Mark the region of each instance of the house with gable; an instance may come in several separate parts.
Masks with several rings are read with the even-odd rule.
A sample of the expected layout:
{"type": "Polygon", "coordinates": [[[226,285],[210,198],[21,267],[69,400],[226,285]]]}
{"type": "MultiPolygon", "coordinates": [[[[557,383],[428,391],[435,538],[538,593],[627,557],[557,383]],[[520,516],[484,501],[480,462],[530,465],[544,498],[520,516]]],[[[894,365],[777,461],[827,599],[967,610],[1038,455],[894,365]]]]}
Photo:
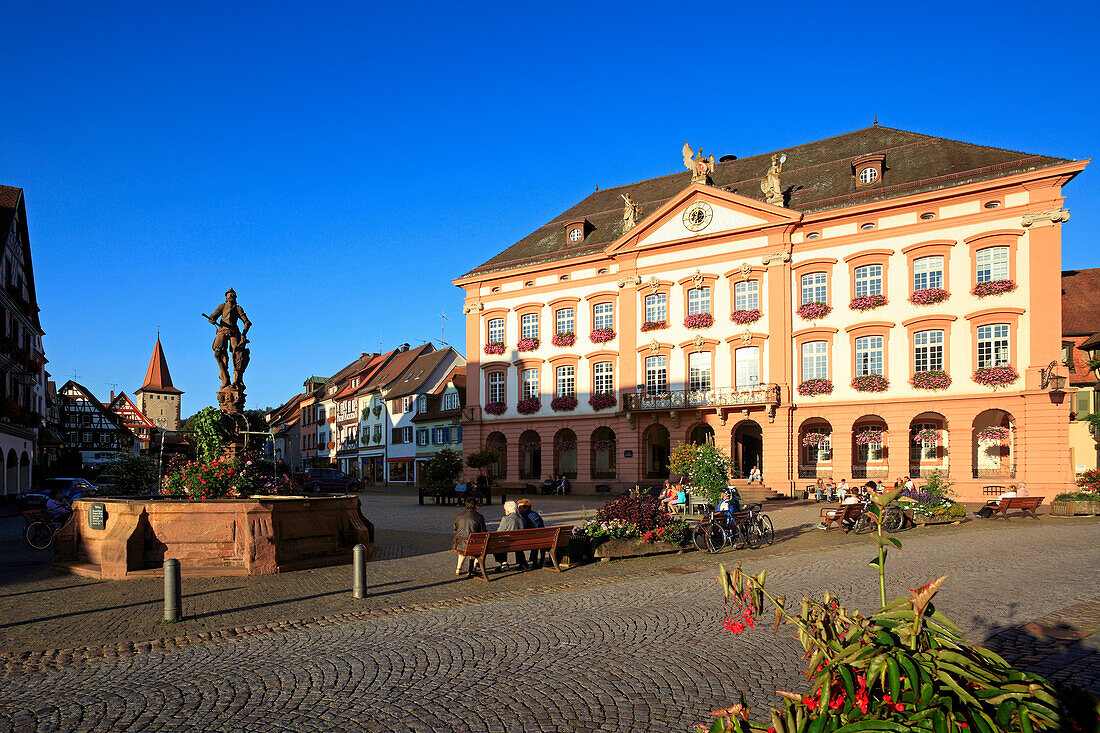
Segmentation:
{"type": "Polygon", "coordinates": [[[282,461],[293,471],[299,470],[301,465],[300,437],[301,431],[300,415],[303,393],[299,393],[275,409],[265,414],[265,420],[273,434],[271,459],[277,462],[282,461]]]}
{"type": "Polygon", "coordinates": [[[450,448],[462,454],[462,412],[466,405],[466,366],[456,366],[444,377],[434,389],[422,392],[417,398],[417,410],[411,421],[415,428],[416,456],[416,474],[418,486],[422,481],[423,465],[444,448],[450,448]]]}
{"type": "Polygon", "coordinates": [[[112,392],[110,401],[105,406],[119,418],[135,437],[136,441],[136,448],[139,455],[148,455],[154,451],[154,438],[159,428],[123,391],[116,395],[112,392]]]}
{"type": "Polygon", "coordinates": [[[118,453],[137,453],[137,442],[134,435],[125,425],[122,418],[113,412],[84,386],[70,380],[63,385],[58,392],[59,429],[65,444],[79,451],[85,466],[108,462],[118,453]]]}

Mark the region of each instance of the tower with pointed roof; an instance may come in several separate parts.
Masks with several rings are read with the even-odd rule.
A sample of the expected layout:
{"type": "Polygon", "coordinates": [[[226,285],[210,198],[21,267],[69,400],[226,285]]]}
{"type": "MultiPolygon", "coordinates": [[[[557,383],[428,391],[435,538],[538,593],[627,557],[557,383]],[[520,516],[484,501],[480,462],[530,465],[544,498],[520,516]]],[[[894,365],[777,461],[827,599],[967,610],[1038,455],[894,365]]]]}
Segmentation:
{"type": "Polygon", "coordinates": [[[153,352],[143,384],[134,394],[141,412],[163,430],[178,431],[181,423],[181,399],[183,392],[174,387],[158,333],[153,352]]]}

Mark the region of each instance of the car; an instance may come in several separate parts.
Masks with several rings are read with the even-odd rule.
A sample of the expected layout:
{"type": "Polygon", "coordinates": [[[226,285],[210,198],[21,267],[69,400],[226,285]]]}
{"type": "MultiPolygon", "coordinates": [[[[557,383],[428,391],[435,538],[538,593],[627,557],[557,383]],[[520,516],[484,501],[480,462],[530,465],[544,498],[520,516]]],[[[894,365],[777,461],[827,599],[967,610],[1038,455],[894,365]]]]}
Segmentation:
{"type": "Polygon", "coordinates": [[[56,478],[44,480],[39,491],[21,494],[17,498],[17,508],[22,511],[44,507],[50,494],[55,488],[61,490],[63,499],[67,504],[78,498],[97,495],[99,491],[98,487],[86,479],[80,478],[56,478]]]}
{"type": "Polygon", "coordinates": [[[312,468],[307,470],[305,480],[305,485],[308,490],[314,493],[324,492],[358,492],[361,487],[359,480],[337,469],[325,468],[312,468]]]}

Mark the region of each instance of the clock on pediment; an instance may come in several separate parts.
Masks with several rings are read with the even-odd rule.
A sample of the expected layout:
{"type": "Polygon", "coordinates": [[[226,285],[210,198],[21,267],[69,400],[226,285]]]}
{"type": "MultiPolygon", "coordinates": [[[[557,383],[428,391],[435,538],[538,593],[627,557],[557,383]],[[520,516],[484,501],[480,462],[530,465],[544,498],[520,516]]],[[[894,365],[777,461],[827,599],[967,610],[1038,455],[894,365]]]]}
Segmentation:
{"type": "Polygon", "coordinates": [[[688,230],[694,232],[701,231],[707,227],[713,218],[713,212],[712,208],[708,203],[701,201],[696,201],[684,211],[682,219],[684,227],[688,230]]]}

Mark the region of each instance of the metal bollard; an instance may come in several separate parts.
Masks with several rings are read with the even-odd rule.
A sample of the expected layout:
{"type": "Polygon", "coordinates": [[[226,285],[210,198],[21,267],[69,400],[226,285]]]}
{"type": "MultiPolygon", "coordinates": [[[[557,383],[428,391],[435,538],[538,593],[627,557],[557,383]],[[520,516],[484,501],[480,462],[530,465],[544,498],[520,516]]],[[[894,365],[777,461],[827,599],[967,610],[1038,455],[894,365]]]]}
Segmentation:
{"type": "Polygon", "coordinates": [[[367,597],[366,571],[366,547],[362,544],[357,544],[353,549],[353,583],[352,594],[354,598],[363,598],[367,597]]]}
{"type": "Polygon", "coordinates": [[[182,616],[181,599],[180,564],[178,559],[166,559],[163,564],[164,576],[164,622],[179,622],[182,616]]]}

